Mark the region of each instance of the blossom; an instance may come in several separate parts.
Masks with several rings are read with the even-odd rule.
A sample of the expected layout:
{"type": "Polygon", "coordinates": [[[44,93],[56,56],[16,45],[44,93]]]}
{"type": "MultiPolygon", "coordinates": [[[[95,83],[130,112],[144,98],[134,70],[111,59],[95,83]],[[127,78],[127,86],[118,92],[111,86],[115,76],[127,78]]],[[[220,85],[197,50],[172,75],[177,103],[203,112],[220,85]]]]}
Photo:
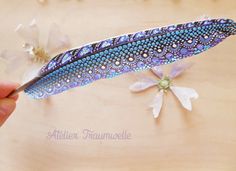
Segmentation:
{"type": "Polygon", "coordinates": [[[154,80],[148,77],[144,76],[136,82],[129,87],[129,89],[133,92],[140,92],[152,87],[156,86],[157,87],[159,92],[158,93],[155,97],[153,101],[150,105],[154,118],[157,118],[159,115],[162,107],[164,94],[170,90],[177,98],[183,107],[191,112],[192,108],[191,99],[196,99],[198,98],[198,94],[194,89],[185,87],[174,86],[172,82],[173,82],[173,79],[177,77],[183,73],[187,68],[191,67],[191,64],[175,63],[172,68],[169,74],[164,76],[162,68],[159,66],[152,68],[151,70],[154,75],[160,79],[158,80],[154,80]]]}
{"type": "Polygon", "coordinates": [[[23,83],[31,79],[37,75],[39,69],[51,59],[55,55],[61,51],[65,49],[69,48],[70,44],[68,36],[62,33],[59,28],[57,24],[52,24],[48,36],[47,42],[48,43],[44,44],[39,41],[39,29],[36,22],[34,18],[29,25],[25,26],[22,24],[18,25],[15,30],[18,35],[22,38],[23,42],[23,50],[5,50],[0,54],[0,58],[4,59],[6,63],[6,73],[11,75],[16,70],[19,75],[23,75],[23,83]]]}
{"type": "Polygon", "coordinates": [[[38,3],[42,5],[45,5],[47,2],[47,0],[37,0],[38,3]]]}

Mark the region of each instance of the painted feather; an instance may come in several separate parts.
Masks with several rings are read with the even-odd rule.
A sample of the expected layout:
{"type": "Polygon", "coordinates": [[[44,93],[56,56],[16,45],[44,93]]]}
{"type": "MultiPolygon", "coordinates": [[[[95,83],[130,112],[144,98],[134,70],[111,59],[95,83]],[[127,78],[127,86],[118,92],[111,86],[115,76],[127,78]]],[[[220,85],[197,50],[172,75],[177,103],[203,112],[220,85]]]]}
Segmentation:
{"type": "Polygon", "coordinates": [[[32,97],[37,99],[46,98],[49,96],[60,93],[74,87],[85,85],[100,79],[110,78],[124,73],[149,69],[155,66],[167,64],[174,62],[178,60],[198,54],[216,45],[229,36],[236,34],[236,24],[233,20],[227,19],[213,19],[211,20],[207,20],[169,26],[142,31],[132,34],[123,35],[118,37],[112,38],[95,43],[86,45],[79,48],[73,49],[60,54],[55,57],[41,69],[37,77],[25,85],[23,85],[25,92],[32,97]]]}

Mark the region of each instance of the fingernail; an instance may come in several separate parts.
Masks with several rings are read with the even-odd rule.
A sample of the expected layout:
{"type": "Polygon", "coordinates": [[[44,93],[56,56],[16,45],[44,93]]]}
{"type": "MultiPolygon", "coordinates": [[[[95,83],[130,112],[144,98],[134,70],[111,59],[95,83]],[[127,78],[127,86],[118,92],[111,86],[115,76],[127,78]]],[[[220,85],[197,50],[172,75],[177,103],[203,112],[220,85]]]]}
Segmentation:
{"type": "Polygon", "coordinates": [[[0,106],[0,115],[4,115],[3,116],[8,114],[12,107],[12,105],[8,103],[1,103],[0,106]]]}

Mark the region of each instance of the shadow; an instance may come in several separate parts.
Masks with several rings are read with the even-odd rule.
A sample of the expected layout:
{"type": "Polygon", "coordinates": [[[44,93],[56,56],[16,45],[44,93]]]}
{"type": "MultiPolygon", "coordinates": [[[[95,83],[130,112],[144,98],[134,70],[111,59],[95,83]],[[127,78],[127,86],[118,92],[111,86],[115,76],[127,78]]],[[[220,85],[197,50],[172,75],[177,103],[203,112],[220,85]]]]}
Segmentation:
{"type": "Polygon", "coordinates": [[[42,110],[44,116],[47,115],[49,114],[47,113],[52,113],[49,111],[51,111],[53,104],[53,102],[52,97],[51,97],[41,100],[38,102],[40,107],[42,110]]]}

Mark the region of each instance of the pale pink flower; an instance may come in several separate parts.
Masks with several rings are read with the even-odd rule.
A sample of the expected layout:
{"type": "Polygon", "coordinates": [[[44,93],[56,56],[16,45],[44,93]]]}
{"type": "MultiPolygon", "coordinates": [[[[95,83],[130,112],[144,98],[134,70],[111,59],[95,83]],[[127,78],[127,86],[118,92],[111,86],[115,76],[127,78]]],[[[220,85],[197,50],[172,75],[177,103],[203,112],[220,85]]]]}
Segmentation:
{"type": "Polygon", "coordinates": [[[205,14],[201,15],[200,17],[196,18],[200,21],[210,20],[211,18],[209,15],[205,14]]]}
{"type": "Polygon", "coordinates": [[[38,3],[42,5],[45,5],[47,2],[47,0],[37,0],[38,3]]]}
{"type": "Polygon", "coordinates": [[[162,106],[163,102],[163,97],[164,93],[170,90],[172,91],[172,92],[177,98],[181,104],[184,108],[190,111],[192,110],[191,99],[195,99],[198,98],[198,94],[194,89],[190,88],[174,86],[172,84],[173,79],[177,77],[181,74],[188,68],[192,65],[191,64],[175,63],[173,66],[169,75],[165,76],[161,67],[158,66],[151,69],[152,73],[160,79],[161,80],[154,80],[145,76],[141,76],[143,77],[138,81],[131,85],[129,88],[132,92],[140,92],[152,87],[156,86],[157,87],[159,91],[157,95],[155,97],[153,101],[149,106],[153,108],[152,112],[155,119],[159,116],[162,106]]]}
{"type": "Polygon", "coordinates": [[[52,24],[49,32],[47,42],[44,44],[39,41],[39,30],[35,20],[32,20],[30,24],[26,26],[19,24],[15,30],[18,35],[23,39],[23,50],[5,50],[0,54],[0,58],[2,58],[6,63],[6,73],[11,75],[13,72],[17,72],[19,78],[19,75],[23,75],[23,82],[27,81],[36,75],[39,69],[53,57],[58,53],[70,47],[70,42],[68,36],[62,33],[59,28],[56,24],[52,24]]]}

